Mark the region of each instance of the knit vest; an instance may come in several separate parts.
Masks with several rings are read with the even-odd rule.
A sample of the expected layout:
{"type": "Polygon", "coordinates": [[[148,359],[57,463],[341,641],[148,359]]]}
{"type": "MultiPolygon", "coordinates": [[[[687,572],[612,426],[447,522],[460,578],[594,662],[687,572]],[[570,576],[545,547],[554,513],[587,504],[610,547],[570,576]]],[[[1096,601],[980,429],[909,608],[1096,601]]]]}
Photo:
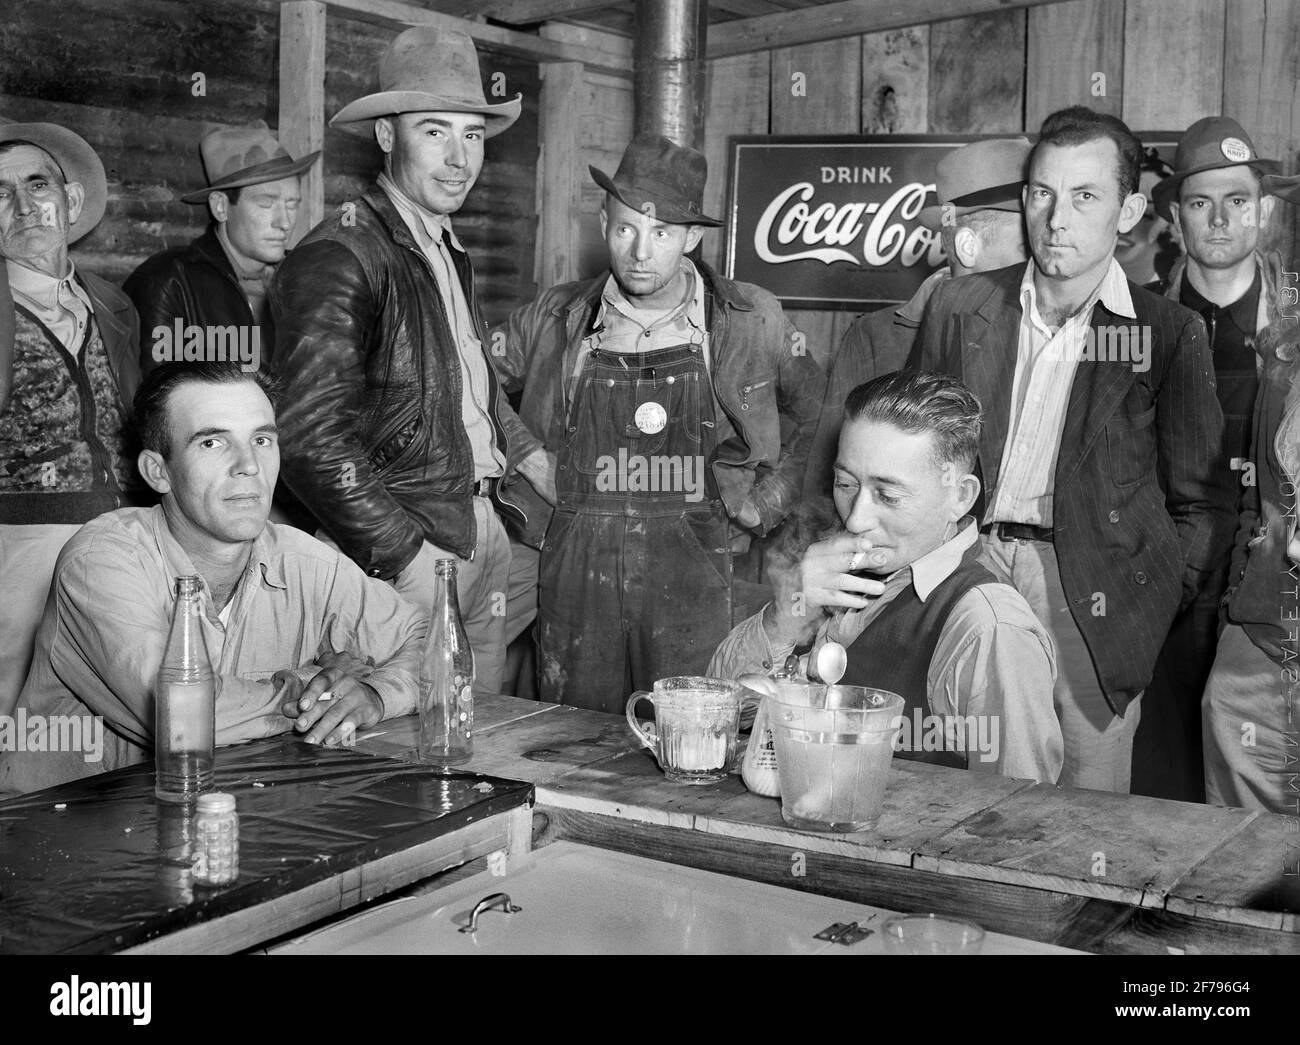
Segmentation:
{"type": "Polygon", "coordinates": [[[966,550],[958,567],[922,601],[911,584],[891,601],[848,648],[848,665],[842,684],[872,687],[896,693],[906,701],[902,712],[910,732],[910,749],[896,750],[896,757],[968,769],[968,754],[959,750],[923,750],[926,730],[916,728],[933,714],[928,699],[927,678],[933,656],[950,613],[967,593],[978,585],[997,582],[997,578],[977,561],[978,543],[966,550]]]}
{"type": "Polygon", "coordinates": [[[81,523],[123,505],[122,491],[131,481],[135,464],[125,455],[124,424],[118,391],[93,313],[83,336],[80,352],[74,357],[28,309],[17,303],[12,398],[0,428],[0,524],[81,523]]]}

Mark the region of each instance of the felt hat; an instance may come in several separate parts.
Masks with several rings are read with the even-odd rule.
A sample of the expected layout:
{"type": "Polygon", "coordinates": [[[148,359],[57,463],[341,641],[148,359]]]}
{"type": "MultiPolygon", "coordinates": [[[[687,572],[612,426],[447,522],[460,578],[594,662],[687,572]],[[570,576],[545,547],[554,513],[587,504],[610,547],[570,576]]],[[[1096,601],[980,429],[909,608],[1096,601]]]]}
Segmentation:
{"type": "Polygon", "coordinates": [[[987,209],[1017,212],[1023,211],[1022,193],[1031,146],[1026,138],[982,140],[969,143],[946,153],[936,164],[936,193],[939,203],[923,208],[917,220],[931,230],[940,228],[945,208],[951,207],[953,216],[987,209]]]}
{"type": "Polygon", "coordinates": [[[656,135],[639,135],[630,142],[613,177],[591,165],[590,174],[600,187],[630,208],[649,214],[656,220],[670,224],[721,226],[723,221],[702,214],[703,193],[707,175],[707,162],[703,154],[694,149],[677,145],[668,138],[656,135]]]}
{"type": "Polygon", "coordinates": [[[187,203],[204,203],[211,192],[239,188],[299,175],[313,164],[321,154],[318,150],[296,161],[272,133],[265,121],[258,120],[249,125],[233,127],[211,126],[205,132],[200,143],[200,153],[208,184],[207,188],[185,194],[180,198],[187,203]]]}
{"type": "Polygon", "coordinates": [[[509,101],[489,105],[483,90],[477,53],[472,39],[464,33],[427,26],[416,26],[401,33],[391,42],[379,61],[379,91],[355,100],[337,113],[329,123],[350,132],[372,137],[374,119],[409,112],[458,112],[482,114],[485,118],[485,137],[491,137],[505,130],[519,118],[522,94],[509,101]]]}
{"type": "Polygon", "coordinates": [[[1173,220],[1170,205],[1176,198],[1179,186],[1187,177],[1200,172],[1242,165],[1252,167],[1262,175],[1274,175],[1280,173],[1280,164],[1275,160],[1261,159],[1251,140],[1239,123],[1229,117],[1205,117],[1190,126],[1180,139],[1173,165],[1174,173],[1157,184],[1152,191],[1157,214],[1169,222],[1173,220]]]}
{"type": "Polygon", "coordinates": [[[0,122],[0,144],[17,141],[26,142],[41,149],[50,155],[62,170],[66,181],[80,183],[84,194],[84,202],[79,217],[69,228],[68,237],[69,243],[79,240],[93,230],[105,213],[108,195],[106,173],[102,162],[92,147],[78,134],[59,125],[48,123],[0,122]]]}

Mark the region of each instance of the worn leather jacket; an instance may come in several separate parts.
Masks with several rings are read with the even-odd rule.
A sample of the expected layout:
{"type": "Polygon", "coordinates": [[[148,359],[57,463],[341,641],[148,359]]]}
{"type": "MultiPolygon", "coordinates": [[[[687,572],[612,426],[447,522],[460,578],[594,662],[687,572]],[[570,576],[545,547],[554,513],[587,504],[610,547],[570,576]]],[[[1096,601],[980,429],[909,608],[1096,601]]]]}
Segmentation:
{"type": "MultiPolygon", "coordinates": [[[[277,340],[269,362],[285,385],[279,417],[282,475],[343,551],[371,575],[391,580],[416,556],[424,539],[465,559],[475,551],[477,536],[472,504],[475,468],[462,417],[462,376],[458,352],[431,267],[386,193],[374,187],[313,229],[279,267],[268,293],[277,340]]],[[[510,409],[489,366],[494,429],[510,469],[538,445],[510,409]]],[[[453,250],[454,261],[481,340],[486,345],[469,259],[453,250]]],[[[500,495],[499,487],[492,492],[497,510],[523,524],[524,514],[500,495]]]]}
{"type": "MultiPolygon", "coordinates": [[[[211,327],[244,326],[257,322],[240,287],[234,270],[212,227],[187,246],[168,249],[152,256],[135,269],[123,284],[123,289],[131,299],[140,317],[141,367],[145,374],[157,365],[152,354],[154,329],[161,326],[170,328],[178,317],[187,325],[211,327]]],[[[273,342],[269,315],[260,316],[260,342],[263,352],[267,352],[273,342]]]]}
{"type": "MultiPolygon", "coordinates": [[[[733,518],[750,497],[762,520],[755,531],[762,536],[782,521],[799,498],[812,438],[821,407],[826,376],[772,295],[758,286],[730,281],[696,263],[705,284],[706,325],[709,331],[713,391],[744,445],[744,452],[716,459],[711,468],[726,510],[733,518]]],[[[547,448],[557,451],[563,445],[565,376],[572,373],[583,338],[593,322],[608,273],[593,280],[559,285],[511,314],[504,326],[494,333],[492,357],[508,393],[521,392],[519,417],[547,448]]],[[[526,543],[540,548],[550,516],[548,508],[525,481],[514,485],[531,521],[519,534],[526,543]]]]}

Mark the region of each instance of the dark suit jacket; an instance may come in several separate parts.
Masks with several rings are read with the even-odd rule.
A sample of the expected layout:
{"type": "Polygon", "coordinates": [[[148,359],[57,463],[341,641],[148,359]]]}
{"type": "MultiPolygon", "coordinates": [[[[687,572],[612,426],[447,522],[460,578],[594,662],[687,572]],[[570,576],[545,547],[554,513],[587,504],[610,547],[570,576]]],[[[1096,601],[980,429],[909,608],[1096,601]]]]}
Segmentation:
{"type": "Polygon", "coordinates": [[[833,482],[833,472],[846,399],[856,387],[873,379],[902,369],[912,348],[928,301],[935,289],[950,278],[946,268],[928,278],[909,301],[898,307],[888,307],[857,317],[847,330],[831,363],[819,421],[812,441],[803,491],[805,497],[829,495],[833,482]]]}
{"type": "MultiPolygon", "coordinates": [[[[1177,610],[1191,600],[1230,544],[1235,522],[1232,477],[1221,450],[1223,420],[1216,395],[1211,354],[1203,322],[1194,312],[1129,283],[1137,321],[1116,316],[1099,303],[1090,317],[1098,347],[1108,344],[1097,328],[1110,324],[1150,329],[1149,367],[1143,373],[1121,360],[1080,361],[1072,383],[1054,479],[1054,537],[1061,575],[1070,610],[1087,644],[1108,702],[1118,715],[1150,681],[1155,659],[1177,610]]],[[[908,366],[948,373],[962,379],[979,398],[985,412],[979,456],[987,502],[996,488],[1009,424],[1020,317],[1019,286],[1025,266],[1017,265],[947,283],[932,298],[908,366]]]]}

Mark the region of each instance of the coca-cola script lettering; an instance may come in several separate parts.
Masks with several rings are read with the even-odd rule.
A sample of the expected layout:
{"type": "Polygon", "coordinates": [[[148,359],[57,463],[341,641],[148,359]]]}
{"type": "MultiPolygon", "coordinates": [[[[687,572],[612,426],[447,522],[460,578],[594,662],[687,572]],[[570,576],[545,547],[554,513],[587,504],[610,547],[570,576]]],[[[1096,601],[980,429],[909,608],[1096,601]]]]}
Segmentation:
{"type": "Polygon", "coordinates": [[[875,267],[897,261],[906,269],[921,263],[931,268],[943,263],[940,235],[919,225],[908,230],[908,224],[916,220],[933,185],[915,181],[901,186],[882,202],[850,202],[839,205],[829,202],[814,204],[815,186],[806,181],[790,185],[771,200],[755,226],[753,244],[758,257],[765,262],[778,264],[811,259],[829,265],[838,261],[875,267]]]}

